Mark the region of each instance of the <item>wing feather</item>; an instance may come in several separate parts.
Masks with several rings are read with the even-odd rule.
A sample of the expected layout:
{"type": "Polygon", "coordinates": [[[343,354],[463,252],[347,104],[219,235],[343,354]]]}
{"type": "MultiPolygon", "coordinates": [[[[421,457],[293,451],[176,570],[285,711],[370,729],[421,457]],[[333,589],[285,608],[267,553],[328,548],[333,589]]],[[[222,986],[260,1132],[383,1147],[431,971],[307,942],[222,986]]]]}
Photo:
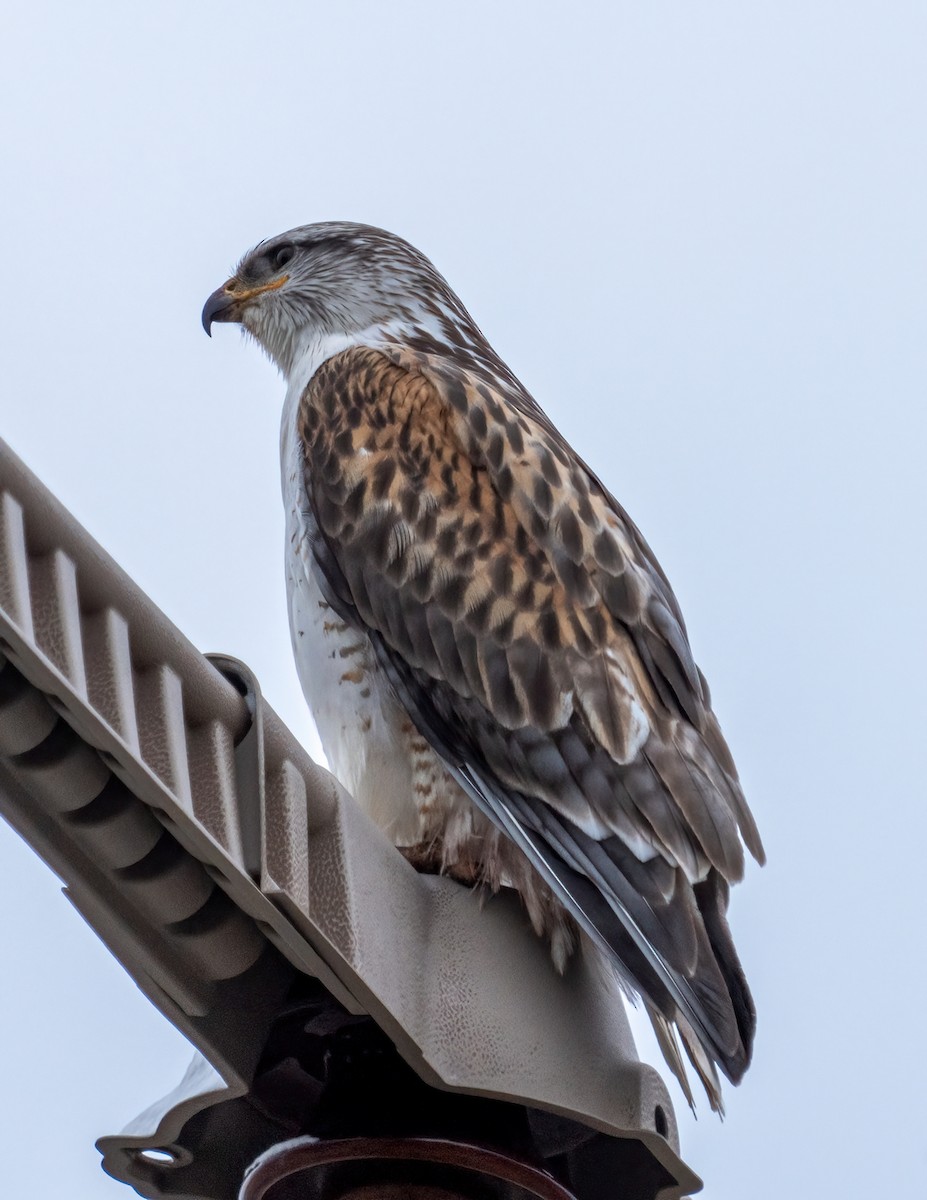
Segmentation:
{"type": "Polygon", "coordinates": [[[744,872],[740,834],[757,857],[763,851],[696,666],[670,585],[632,522],[513,380],[462,367],[438,355],[397,348],[348,350],[324,363],[308,385],[299,412],[314,556],[336,609],[365,629],[404,706],[478,806],[519,846],[570,911],[657,1011],[697,1037],[730,1078],[739,1079],[749,1060],[753,1009],[725,922],[726,884],[744,872]]]}

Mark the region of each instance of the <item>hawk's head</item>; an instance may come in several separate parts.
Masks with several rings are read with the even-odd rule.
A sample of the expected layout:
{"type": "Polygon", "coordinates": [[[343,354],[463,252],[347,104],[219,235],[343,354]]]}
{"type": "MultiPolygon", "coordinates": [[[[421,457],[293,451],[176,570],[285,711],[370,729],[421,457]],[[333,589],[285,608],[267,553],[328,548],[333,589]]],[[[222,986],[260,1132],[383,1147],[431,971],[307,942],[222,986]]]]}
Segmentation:
{"type": "Polygon", "coordinates": [[[263,242],[243,257],[234,275],[207,300],[201,319],[208,334],[214,322],[237,322],[257,340],[285,374],[305,353],[328,337],[405,333],[418,330],[459,343],[463,332],[467,341],[480,336],[463,306],[426,257],[401,238],[374,227],[346,222],[327,222],[299,227],[263,242]]]}

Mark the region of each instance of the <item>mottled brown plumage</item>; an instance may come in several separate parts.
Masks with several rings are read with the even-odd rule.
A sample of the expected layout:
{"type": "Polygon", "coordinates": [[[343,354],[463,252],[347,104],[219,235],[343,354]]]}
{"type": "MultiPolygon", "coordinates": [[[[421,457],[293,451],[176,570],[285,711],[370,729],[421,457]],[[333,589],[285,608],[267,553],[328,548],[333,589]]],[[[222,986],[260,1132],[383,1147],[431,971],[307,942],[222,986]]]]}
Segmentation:
{"type": "Polygon", "coordinates": [[[291,379],[291,402],[284,423],[285,494],[294,496],[293,538],[298,564],[342,622],[365,639],[354,683],[381,681],[383,718],[411,768],[417,836],[396,837],[421,866],[438,863],[460,877],[518,885],[537,928],[548,930],[561,961],[568,951],[573,921],[609,955],[627,984],[644,995],[670,1062],[685,1081],[670,1025],[675,1024],[715,1106],[721,1104],[713,1062],[736,1082],[749,1062],[756,1015],[726,923],[728,884],[743,877],[745,845],[762,862],[763,851],[668,581],[632,521],[551,424],[492,349],[430,264],[398,238],[362,227],[318,225],[258,248],[207,314],[232,311],[272,352],[291,379]],[[314,339],[293,347],[300,325],[286,325],[301,295],[314,339]],[[280,255],[303,270],[291,297],[278,279],[280,255]]]}

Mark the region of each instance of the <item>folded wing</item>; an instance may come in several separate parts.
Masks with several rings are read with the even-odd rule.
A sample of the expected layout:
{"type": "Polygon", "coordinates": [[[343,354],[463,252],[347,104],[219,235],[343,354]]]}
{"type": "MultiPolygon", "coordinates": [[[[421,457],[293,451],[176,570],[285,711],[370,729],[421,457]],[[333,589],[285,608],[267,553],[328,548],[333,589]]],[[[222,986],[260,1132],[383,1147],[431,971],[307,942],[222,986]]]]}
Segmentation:
{"type": "Polygon", "coordinates": [[[328,595],[344,616],[365,628],[404,706],[478,806],[520,847],[566,906],[663,1022],[675,1022],[711,1095],[712,1060],[735,1082],[748,1066],[755,1022],[753,1006],[726,923],[727,885],[743,876],[743,843],[762,862],[762,847],[667,580],[633,523],[512,378],[475,365],[465,369],[443,355],[398,348],[348,350],[322,365],[304,393],[298,420],[304,449],[312,549],[328,595]]]}

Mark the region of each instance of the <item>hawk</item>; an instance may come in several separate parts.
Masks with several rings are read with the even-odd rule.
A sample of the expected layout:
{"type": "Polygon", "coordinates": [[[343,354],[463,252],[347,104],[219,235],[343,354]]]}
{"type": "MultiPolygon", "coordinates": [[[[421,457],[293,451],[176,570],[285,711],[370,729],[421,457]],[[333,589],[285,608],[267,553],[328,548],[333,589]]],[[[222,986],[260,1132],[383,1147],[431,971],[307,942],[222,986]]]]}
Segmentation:
{"type": "Polygon", "coordinates": [[[453,291],[425,256],[396,235],[355,223],[320,223],[297,228],[259,244],[205,304],[202,325],[237,321],[263,348],[288,381],[281,433],[282,484],[287,523],[287,573],[292,639],[301,682],[333,772],[416,866],[489,887],[514,886],[562,972],[582,932],[612,964],[625,988],[643,997],[665,1055],[692,1103],[677,1033],[715,1108],[722,1104],[716,1066],[736,1084],[750,1063],[756,1011],[727,924],[728,887],[744,873],[744,846],[762,863],[764,852],[667,578],[635,524],[494,351],[453,291]]]}

